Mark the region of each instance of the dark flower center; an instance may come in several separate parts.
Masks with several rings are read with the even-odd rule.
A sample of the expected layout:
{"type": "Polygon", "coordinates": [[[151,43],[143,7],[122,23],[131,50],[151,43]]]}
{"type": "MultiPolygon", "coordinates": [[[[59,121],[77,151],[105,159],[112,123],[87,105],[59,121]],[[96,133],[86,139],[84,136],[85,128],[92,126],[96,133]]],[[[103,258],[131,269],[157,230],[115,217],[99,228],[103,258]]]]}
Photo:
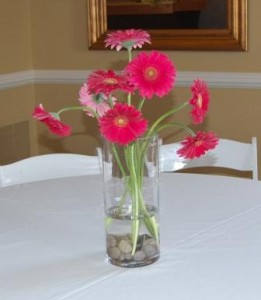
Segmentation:
{"type": "Polygon", "coordinates": [[[103,94],[102,93],[98,93],[98,94],[92,96],[92,99],[94,103],[99,104],[103,103],[104,101],[103,94]]]}

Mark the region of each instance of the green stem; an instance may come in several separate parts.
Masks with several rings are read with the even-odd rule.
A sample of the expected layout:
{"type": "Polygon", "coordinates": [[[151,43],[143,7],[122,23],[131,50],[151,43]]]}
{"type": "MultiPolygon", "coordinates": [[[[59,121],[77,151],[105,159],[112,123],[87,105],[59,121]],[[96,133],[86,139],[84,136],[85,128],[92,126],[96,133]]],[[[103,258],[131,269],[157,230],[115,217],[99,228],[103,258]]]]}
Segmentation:
{"type": "MultiPolygon", "coordinates": [[[[131,62],[132,58],[132,50],[128,48],[128,61],[131,62]]],[[[131,105],[131,101],[132,103],[131,98],[131,93],[128,93],[127,100],[128,105],[131,105]]]]}
{"type": "Polygon", "coordinates": [[[132,252],[132,256],[135,253],[137,245],[139,226],[139,190],[140,188],[138,184],[137,178],[138,174],[136,172],[136,167],[137,163],[135,160],[134,145],[131,145],[129,149],[130,149],[130,158],[131,156],[130,163],[130,170],[131,186],[132,206],[132,241],[133,245],[132,252]]]}
{"type": "Polygon", "coordinates": [[[121,196],[119,206],[119,211],[120,211],[123,205],[129,189],[129,181],[125,170],[118,154],[118,152],[114,144],[112,144],[112,149],[113,155],[115,158],[118,166],[121,172],[123,179],[124,177],[125,185],[124,183],[125,188],[123,194],[121,196]]]}
{"type": "Polygon", "coordinates": [[[114,144],[112,144],[112,151],[114,156],[121,171],[123,177],[126,178],[126,173],[121,162],[116,148],[114,144]]]}
{"type": "Polygon", "coordinates": [[[94,117],[98,118],[99,117],[95,110],[94,111],[91,107],[85,106],[67,106],[69,107],[65,107],[59,110],[57,113],[59,115],[64,112],[68,111],[77,110],[87,111],[91,112],[94,116],[94,117]]]}
{"type": "Polygon", "coordinates": [[[128,48],[128,61],[131,62],[132,58],[132,49],[128,48]]]}
{"type": "Polygon", "coordinates": [[[154,215],[151,216],[146,207],[143,198],[143,196],[140,190],[140,202],[139,202],[142,212],[143,217],[143,221],[145,225],[150,233],[155,239],[158,243],[159,239],[158,226],[154,215]]]}
{"type": "Polygon", "coordinates": [[[127,97],[127,101],[128,105],[131,105],[131,93],[128,93],[127,97]]]}
{"type": "Polygon", "coordinates": [[[151,127],[146,135],[146,136],[150,136],[154,133],[157,126],[164,120],[171,115],[181,110],[186,106],[187,106],[189,102],[188,101],[183,103],[177,107],[172,109],[161,116],[155,121],[151,127]]]}
{"type": "Polygon", "coordinates": [[[141,111],[141,110],[145,101],[145,97],[144,99],[141,99],[139,104],[137,108],[139,108],[137,109],[141,111]]]}
{"type": "Polygon", "coordinates": [[[189,133],[191,135],[195,135],[195,133],[192,129],[185,125],[181,123],[177,122],[172,122],[165,124],[159,127],[158,127],[156,131],[158,132],[166,128],[174,126],[179,127],[183,129],[189,133]]]}

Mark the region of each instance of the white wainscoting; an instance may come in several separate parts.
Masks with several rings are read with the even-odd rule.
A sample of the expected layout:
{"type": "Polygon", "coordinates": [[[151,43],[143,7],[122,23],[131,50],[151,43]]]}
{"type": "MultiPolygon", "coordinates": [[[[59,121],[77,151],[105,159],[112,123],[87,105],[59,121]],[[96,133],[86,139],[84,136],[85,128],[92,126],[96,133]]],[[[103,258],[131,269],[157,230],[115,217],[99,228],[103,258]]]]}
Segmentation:
{"type": "MultiPolygon", "coordinates": [[[[0,74],[0,90],[14,88],[20,86],[35,84],[74,84],[81,85],[85,80],[92,70],[29,70],[7,74],[0,74]]],[[[261,89],[261,73],[252,73],[218,72],[178,71],[176,86],[190,86],[194,79],[200,78],[204,80],[208,83],[209,87],[224,88],[261,89]]]]}

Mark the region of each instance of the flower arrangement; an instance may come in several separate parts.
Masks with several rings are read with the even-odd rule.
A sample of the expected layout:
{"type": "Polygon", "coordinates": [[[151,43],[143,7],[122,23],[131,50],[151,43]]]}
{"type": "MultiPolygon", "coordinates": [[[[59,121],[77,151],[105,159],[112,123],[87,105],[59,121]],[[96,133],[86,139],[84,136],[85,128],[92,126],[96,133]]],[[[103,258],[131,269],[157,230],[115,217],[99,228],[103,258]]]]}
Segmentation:
{"type": "MultiPolygon", "coordinates": [[[[117,73],[112,70],[97,70],[91,73],[79,91],[80,106],[66,107],[57,112],[47,112],[40,103],[34,110],[33,117],[46,124],[51,132],[60,136],[67,136],[71,134],[71,127],[60,120],[60,115],[66,111],[75,110],[82,110],[89,116],[97,119],[100,132],[103,138],[112,143],[112,149],[121,172],[125,187],[118,209],[119,214],[123,210],[126,193],[131,196],[133,208],[131,212],[132,228],[132,250],[130,254],[134,255],[137,247],[140,222],[138,216],[144,215],[143,221],[151,235],[158,242],[158,228],[155,218],[151,216],[144,202],[142,193],[143,175],[144,170],[143,165],[146,158],[147,138],[151,137],[170,126],[177,126],[188,132],[188,136],[181,142],[182,146],[178,151],[178,155],[190,159],[197,158],[217,145],[218,139],[213,132],[194,132],[187,126],[178,122],[168,121],[169,117],[186,107],[191,107],[190,114],[194,124],[202,123],[208,110],[209,102],[209,94],[207,84],[199,79],[195,80],[191,87],[192,96],[189,100],[176,107],[174,107],[159,117],[151,124],[143,117],[142,108],[155,98],[161,98],[167,95],[174,88],[176,77],[176,70],[174,65],[167,55],[158,51],[146,52],[142,51],[133,58],[133,50],[141,47],[146,43],[151,43],[150,35],[147,31],[131,29],[122,31],[120,30],[110,33],[105,40],[105,46],[118,51],[126,48],[128,55],[128,63],[122,72],[117,73]],[[124,164],[118,151],[121,146],[124,150],[125,160],[124,164]],[[122,92],[123,98],[116,97],[116,91],[122,92]],[[132,97],[134,93],[138,95],[139,100],[134,101],[132,97]],[[142,137],[145,141],[141,144],[136,141],[142,137]]],[[[108,227],[111,222],[110,217],[107,221],[108,227]]]]}
{"type": "Polygon", "coordinates": [[[194,124],[198,124],[202,123],[207,112],[209,103],[209,94],[207,85],[203,80],[196,79],[191,87],[192,94],[192,98],[178,107],[176,107],[167,112],[159,118],[150,126],[148,126],[148,121],[143,118],[141,111],[145,101],[150,99],[154,96],[162,97],[168,94],[174,86],[176,74],[176,70],[173,64],[166,55],[157,51],[153,51],[150,53],[142,52],[132,60],[132,49],[141,48],[144,43],[151,43],[149,34],[145,31],[132,29],[123,31],[119,30],[113,33],[109,34],[105,42],[106,47],[116,48],[117,52],[123,48],[127,49],[129,56],[129,62],[121,74],[117,74],[112,70],[105,71],[99,70],[93,72],[81,88],[79,94],[79,99],[82,106],[70,107],[66,107],[57,112],[48,113],[40,103],[36,108],[33,113],[34,118],[46,124],[52,133],[61,136],[70,136],[72,127],[60,121],[60,116],[64,111],[81,109],[89,116],[97,118],[101,134],[111,142],[123,145],[127,145],[133,142],[137,138],[144,135],[149,136],[159,132],[168,126],[180,126],[186,130],[190,134],[182,143],[183,147],[177,152],[181,157],[193,159],[200,156],[210,149],[214,149],[217,144],[218,140],[216,136],[213,132],[200,132],[194,133],[191,129],[184,125],[177,123],[162,124],[168,117],[187,106],[192,105],[191,116],[194,124]],[[127,101],[125,102],[114,97],[112,93],[117,90],[120,90],[127,93],[127,101]],[[140,103],[135,107],[131,101],[131,94],[138,91],[141,98],[140,103]]]}

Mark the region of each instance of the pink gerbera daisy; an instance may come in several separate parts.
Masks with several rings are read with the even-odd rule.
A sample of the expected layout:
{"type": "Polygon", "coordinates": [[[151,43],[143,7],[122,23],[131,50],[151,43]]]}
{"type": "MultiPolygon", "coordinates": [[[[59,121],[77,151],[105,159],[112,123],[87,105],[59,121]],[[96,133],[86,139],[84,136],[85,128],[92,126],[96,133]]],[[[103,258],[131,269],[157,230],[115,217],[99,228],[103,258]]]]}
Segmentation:
{"type": "Polygon", "coordinates": [[[126,145],[132,142],[139,137],[146,131],[148,123],[142,116],[141,112],[133,106],[122,103],[116,103],[114,107],[106,112],[104,116],[99,119],[100,132],[105,138],[111,142],[120,144],[121,145],[126,145]]]}
{"type": "Polygon", "coordinates": [[[151,43],[150,38],[150,36],[148,32],[138,29],[130,29],[126,30],[118,30],[114,32],[107,35],[108,36],[105,40],[105,47],[106,47],[110,46],[112,50],[115,47],[117,51],[122,50],[120,49],[125,48],[131,50],[133,47],[134,49],[138,47],[141,48],[144,43],[151,43]]]}
{"type": "Polygon", "coordinates": [[[202,123],[208,109],[209,99],[209,94],[207,84],[203,81],[198,79],[193,82],[195,83],[191,86],[191,90],[193,95],[189,102],[193,107],[191,114],[193,121],[194,124],[197,124],[202,123]]]}
{"type": "MultiPolygon", "coordinates": [[[[80,103],[84,106],[88,106],[96,112],[98,116],[103,116],[106,111],[111,108],[111,107],[116,100],[115,97],[108,97],[102,93],[96,94],[90,94],[88,90],[88,87],[86,83],[84,83],[79,92],[79,99],[80,103]]],[[[90,111],[86,110],[86,114],[89,116],[94,117],[94,113],[90,111]]]]}
{"type": "Polygon", "coordinates": [[[216,135],[212,132],[202,132],[200,131],[195,134],[197,135],[187,137],[184,141],[180,143],[184,146],[178,150],[177,153],[178,155],[187,159],[190,159],[197,158],[205,154],[206,150],[207,151],[215,148],[218,143],[218,139],[216,135]]]}
{"type": "Polygon", "coordinates": [[[175,67],[170,59],[164,54],[157,51],[152,51],[150,54],[142,52],[128,64],[125,70],[130,77],[130,83],[134,85],[139,91],[140,95],[144,98],[151,99],[154,94],[160,97],[162,97],[169,93],[173,87],[175,79],[176,73],[175,67]]]}
{"type": "Polygon", "coordinates": [[[33,115],[34,118],[44,123],[48,127],[51,132],[57,135],[62,136],[69,136],[71,133],[71,127],[61,122],[60,122],[58,114],[53,113],[49,113],[43,108],[42,104],[39,104],[34,110],[32,115],[33,115]]]}
{"type": "Polygon", "coordinates": [[[116,90],[118,89],[122,90],[126,92],[131,92],[133,91],[133,87],[129,85],[129,79],[127,75],[123,74],[117,75],[114,71],[110,70],[107,71],[103,70],[97,70],[90,74],[87,80],[88,89],[90,92],[95,94],[102,93],[108,96],[111,92],[116,90]]]}

